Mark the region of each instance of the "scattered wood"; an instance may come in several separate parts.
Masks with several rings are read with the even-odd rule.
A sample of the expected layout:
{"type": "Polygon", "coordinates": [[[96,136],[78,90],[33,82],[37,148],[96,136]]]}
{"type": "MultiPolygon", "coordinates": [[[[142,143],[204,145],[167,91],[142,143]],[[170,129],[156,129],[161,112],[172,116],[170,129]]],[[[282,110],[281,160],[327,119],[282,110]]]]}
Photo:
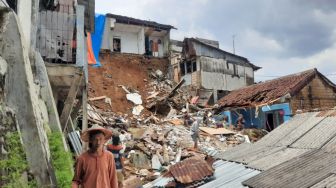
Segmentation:
{"type": "Polygon", "coordinates": [[[100,100],[107,98],[106,96],[98,96],[100,97],[95,97],[89,98],[89,101],[93,101],[100,100]]]}
{"type": "Polygon", "coordinates": [[[217,128],[203,127],[198,128],[200,129],[200,130],[212,135],[217,135],[226,134],[226,135],[230,134],[234,134],[236,133],[232,131],[225,128],[217,128]]]}

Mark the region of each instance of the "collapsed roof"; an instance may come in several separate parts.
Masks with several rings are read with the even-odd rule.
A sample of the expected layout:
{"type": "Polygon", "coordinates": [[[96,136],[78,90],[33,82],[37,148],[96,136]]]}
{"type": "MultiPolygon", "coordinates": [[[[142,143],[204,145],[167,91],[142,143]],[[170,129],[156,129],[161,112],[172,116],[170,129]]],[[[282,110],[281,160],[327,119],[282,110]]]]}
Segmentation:
{"type": "Polygon", "coordinates": [[[298,73],[289,75],[275,79],[242,88],[240,89],[234,90],[224,97],[217,102],[221,108],[230,107],[253,107],[258,106],[276,101],[282,97],[288,96],[293,96],[299,92],[303,88],[312,80],[316,77],[320,77],[324,82],[334,88],[336,92],[336,86],[316,69],[312,69],[298,73]]]}

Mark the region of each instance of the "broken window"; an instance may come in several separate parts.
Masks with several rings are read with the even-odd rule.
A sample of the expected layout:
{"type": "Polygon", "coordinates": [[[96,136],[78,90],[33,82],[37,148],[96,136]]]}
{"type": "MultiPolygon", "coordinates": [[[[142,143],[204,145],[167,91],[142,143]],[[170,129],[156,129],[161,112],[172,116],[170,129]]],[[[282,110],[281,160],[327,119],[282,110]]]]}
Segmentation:
{"type": "Polygon", "coordinates": [[[183,62],[184,63],[180,63],[180,68],[181,76],[184,76],[186,74],[185,67],[185,63],[183,62]]]}
{"type": "Polygon", "coordinates": [[[121,52],[121,39],[119,38],[114,37],[113,40],[113,51],[116,52],[121,52]]]}
{"type": "Polygon", "coordinates": [[[196,62],[197,61],[193,62],[192,67],[192,72],[196,72],[197,70],[197,66],[196,62]]]}

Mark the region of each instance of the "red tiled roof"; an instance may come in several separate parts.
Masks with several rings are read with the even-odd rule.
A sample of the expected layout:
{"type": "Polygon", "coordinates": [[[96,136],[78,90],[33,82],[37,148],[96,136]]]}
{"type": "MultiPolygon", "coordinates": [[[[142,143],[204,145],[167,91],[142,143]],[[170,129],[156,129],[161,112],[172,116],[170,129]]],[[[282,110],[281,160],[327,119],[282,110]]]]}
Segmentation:
{"type": "Polygon", "coordinates": [[[320,76],[326,83],[330,85],[336,89],[335,85],[324,76],[315,69],[311,69],[306,71],[286,76],[271,80],[261,83],[249,86],[239,89],[231,91],[230,93],[218,101],[218,103],[221,108],[228,107],[251,107],[269,103],[278,99],[286,95],[286,94],[290,94],[290,96],[294,96],[298,92],[312,80],[316,76],[320,76]]]}
{"type": "Polygon", "coordinates": [[[193,157],[186,159],[170,167],[169,171],[177,181],[183,184],[186,184],[196,182],[202,180],[207,177],[213,175],[214,170],[204,159],[197,157],[193,157]]]}

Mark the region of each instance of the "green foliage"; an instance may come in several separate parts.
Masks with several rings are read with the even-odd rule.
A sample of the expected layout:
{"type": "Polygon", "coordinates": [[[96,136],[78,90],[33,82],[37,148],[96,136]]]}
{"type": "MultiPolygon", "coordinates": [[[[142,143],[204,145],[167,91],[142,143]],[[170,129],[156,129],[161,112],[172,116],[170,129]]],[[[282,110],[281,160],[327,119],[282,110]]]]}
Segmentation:
{"type": "Polygon", "coordinates": [[[24,150],[23,149],[20,139],[19,133],[17,132],[9,132],[5,135],[6,149],[8,153],[7,159],[1,160],[0,161],[0,168],[1,170],[5,170],[8,174],[7,176],[3,177],[0,178],[6,182],[6,184],[2,187],[9,188],[25,188],[36,187],[36,181],[34,180],[28,182],[28,186],[27,184],[22,177],[22,174],[26,171],[28,171],[28,167],[24,150]]]}
{"type": "Polygon", "coordinates": [[[73,168],[72,170],[73,164],[72,155],[70,152],[66,152],[62,141],[62,133],[58,132],[53,132],[48,134],[49,145],[51,154],[52,161],[56,176],[57,180],[57,187],[62,187],[60,188],[66,187],[70,187],[72,181],[73,175],[73,168]]]}

